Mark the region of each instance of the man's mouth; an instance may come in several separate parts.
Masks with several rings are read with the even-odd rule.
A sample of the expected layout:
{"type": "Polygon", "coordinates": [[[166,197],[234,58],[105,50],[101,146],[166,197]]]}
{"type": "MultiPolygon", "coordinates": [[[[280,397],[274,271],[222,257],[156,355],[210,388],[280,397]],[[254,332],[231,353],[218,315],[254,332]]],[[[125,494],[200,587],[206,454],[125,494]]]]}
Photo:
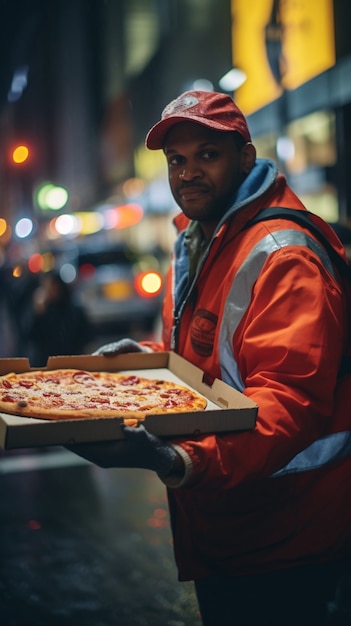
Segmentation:
{"type": "Polygon", "coordinates": [[[187,187],[183,186],[179,189],[179,194],[182,200],[191,200],[196,199],[203,196],[203,195],[208,193],[208,189],[206,187],[202,186],[191,186],[187,187]]]}

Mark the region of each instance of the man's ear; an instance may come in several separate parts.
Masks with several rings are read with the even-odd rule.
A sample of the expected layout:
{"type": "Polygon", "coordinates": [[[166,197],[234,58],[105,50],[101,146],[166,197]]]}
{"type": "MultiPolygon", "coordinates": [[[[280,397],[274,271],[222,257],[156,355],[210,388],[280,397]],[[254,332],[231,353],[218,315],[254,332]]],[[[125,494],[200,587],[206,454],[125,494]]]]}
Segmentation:
{"type": "Polygon", "coordinates": [[[240,152],[240,161],[241,169],[242,173],[247,174],[250,172],[255,163],[256,159],[256,149],[254,145],[250,142],[245,144],[242,148],[240,152]]]}

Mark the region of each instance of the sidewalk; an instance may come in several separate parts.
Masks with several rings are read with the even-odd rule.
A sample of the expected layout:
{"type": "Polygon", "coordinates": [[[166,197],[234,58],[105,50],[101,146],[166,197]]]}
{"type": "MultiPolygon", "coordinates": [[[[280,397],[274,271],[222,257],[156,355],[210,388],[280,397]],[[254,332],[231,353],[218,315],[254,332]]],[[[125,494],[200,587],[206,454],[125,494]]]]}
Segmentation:
{"type": "Polygon", "coordinates": [[[165,490],[162,484],[153,473],[136,470],[104,470],[88,464],[78,457],[61,448],[0,454],[0,548],[1,552],[0,575],[0,626],[201,626],[192,583],[178,583],[173,556],[165,490]]]}

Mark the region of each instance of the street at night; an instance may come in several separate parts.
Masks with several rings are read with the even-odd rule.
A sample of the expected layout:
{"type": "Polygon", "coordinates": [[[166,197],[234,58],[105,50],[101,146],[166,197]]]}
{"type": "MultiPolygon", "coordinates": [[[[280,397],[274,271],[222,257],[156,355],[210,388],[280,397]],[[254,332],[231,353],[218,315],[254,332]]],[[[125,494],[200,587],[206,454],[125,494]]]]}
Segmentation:
{"type": "Polygon", "coordinates": [[[2,0],[0,10],[0,626],[351,626],[351,71],[351,0],[2,0]]]}
{"type": "Polygon", "coordinates": [[[174,562],[165,488],[154,473],[140,470],[104,469],[93,466],[61,447],[0,453],[0,487],[1,569],[0,580],[1,626],[200,626],[200,620],[192,583],[179,583],[174,562]]]}

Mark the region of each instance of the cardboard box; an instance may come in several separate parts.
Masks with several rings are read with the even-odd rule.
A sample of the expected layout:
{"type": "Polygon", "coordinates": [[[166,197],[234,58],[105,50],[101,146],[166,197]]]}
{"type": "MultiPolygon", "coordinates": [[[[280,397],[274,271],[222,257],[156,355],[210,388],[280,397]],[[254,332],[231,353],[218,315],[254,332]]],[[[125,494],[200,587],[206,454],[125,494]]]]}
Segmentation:
{"type": "MultiPolygon", "coordinates": [[[[216,378],[211,385],[206,384],[202,371],[175,353],[164,352],[162,353],[136,353],[109,357],[89,355],[64,357],[50,357],[45,369],[71,368],[98,371],[132,372],[145,377],[168,380],[190,387],[207,398],[208,404],[204,412],[181,413],[147,416],[144,423],[149,431],[161,437],[186,436],[203,433],[238,431],[254,428],[257,412],[257,405],[248,398],[216,378]]],[[[5,449],[9,449],[55,445],[67,445],[75,443],[122,439],[121,418],[106,418],[66,420],[46,420],[22,417],[0,413],[0,446],[5,449]]],[[[31,369],[28,359],[18,358],[14,359],[0,359],[0,376],[14,370],[17,374],[31,369]]]]}

